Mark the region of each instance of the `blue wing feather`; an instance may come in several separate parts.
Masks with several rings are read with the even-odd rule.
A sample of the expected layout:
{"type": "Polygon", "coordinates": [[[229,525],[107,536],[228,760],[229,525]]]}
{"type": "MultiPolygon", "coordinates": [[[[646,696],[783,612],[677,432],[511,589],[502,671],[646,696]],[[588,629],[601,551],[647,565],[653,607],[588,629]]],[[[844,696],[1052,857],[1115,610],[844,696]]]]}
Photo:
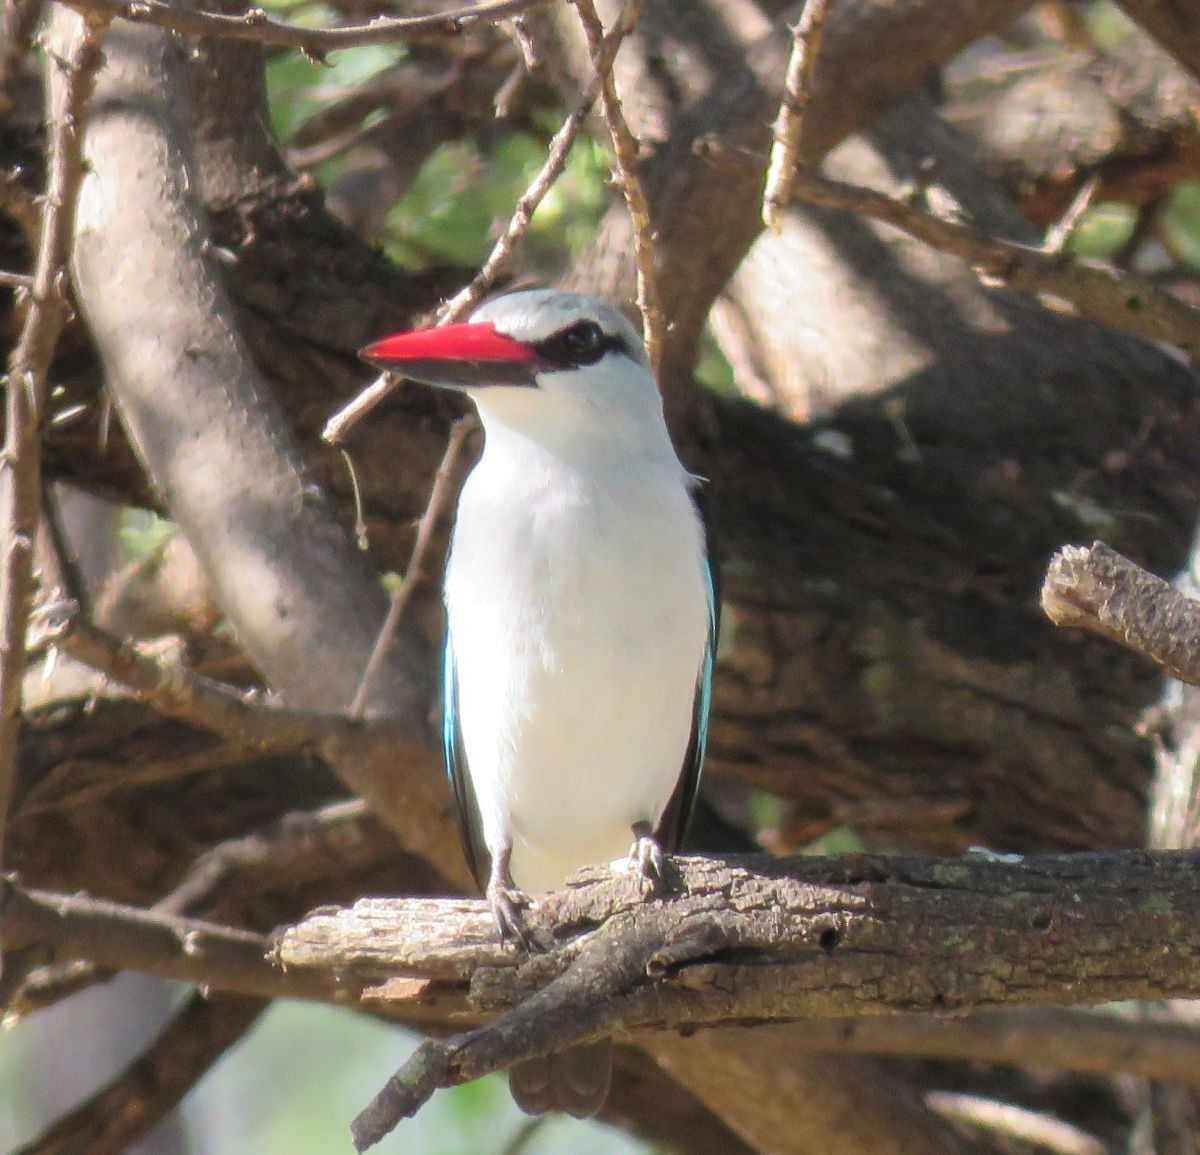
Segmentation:
{"type": "Polygon", "coordinates": [[[664,849],[670,852],[680,849],[694,809],[706,751],[714,672],[719,636],[720,608],[720,590],[717,571],[710,554],[705,560],[704,569],[709,615],[707,642],[697,681],[693,708],[692,733],[682,766],[680,780],[657,828],[657,836],[664,849]]]}
{"type": "Polygon", "coordinates": [[[473,876],[481,889],[485,885],[487,872],[485,868],[488,858],[482,835],[482,827],[477,803],[467,768],[457,701],[457,679],[452,636],[448,629],[446,638],[443,662],[443,749],[445,769],[455,800],[462,848],[473,876]]]}

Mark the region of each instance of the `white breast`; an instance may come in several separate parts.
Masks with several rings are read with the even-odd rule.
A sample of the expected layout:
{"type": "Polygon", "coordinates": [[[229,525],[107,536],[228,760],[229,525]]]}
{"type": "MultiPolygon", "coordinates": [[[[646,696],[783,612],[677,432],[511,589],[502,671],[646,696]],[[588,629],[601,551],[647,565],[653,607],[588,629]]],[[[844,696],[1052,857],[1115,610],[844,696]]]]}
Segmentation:
{"type": "Polygon", "coordinates": [[[579,866],[619,858],[628,850],[633,822],[658,820],[678,779],[690,735],[694,696],[708,629],[703,535],[682,468],[676,462],[630,463],[618,468],[569,468],[551,455],[486,454],[464,488],[446,582],[446,598],[458,672],[458,699],[465,751],[489,850],[511,843],[513,880],[524,890],[552,890],[579,866]]]}

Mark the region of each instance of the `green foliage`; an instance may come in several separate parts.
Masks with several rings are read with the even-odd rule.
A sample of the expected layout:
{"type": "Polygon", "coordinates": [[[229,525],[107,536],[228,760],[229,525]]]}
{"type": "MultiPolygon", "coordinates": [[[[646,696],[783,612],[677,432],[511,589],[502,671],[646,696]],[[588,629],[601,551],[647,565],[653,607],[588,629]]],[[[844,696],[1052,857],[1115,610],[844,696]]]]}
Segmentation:
{"type": "MultiPolygon", "coordinates": [[[[473,141],[457,142],[440,147],[423,167],[405,196],[397,203],[389,217],[384,246],[393,258],[412,267],[443,261],[471,266],[483,262],[518,200],[545,161],[546,143],[532,134],[519,131],[486,146],[473,141]]],[[[580,252],[591,237],[610,196],[605,184],[611,166],[607,155],[600,146],[588,139],[577,142],[569,156],[564,173],[540,204],[524,241],[527,263],[559,268],[580,252]]]]}
{"type": "Polygon", "coordinates": [[[1163,236],[1171,249],[1173,255],[1193,268],[1200,269],[1200,180],[1182,183],[1174,190],[1163,218],[1162,227],[1163,236]]]}
{"type": "Polygon", "coordinates": [[[1101,259],[1108,259],[1132,236],[1136,221],[1136,211],[1128,205],[1105,202],[1094,206],[1087,211],[1070,238],[1068,245],[1069,250],[1079,256],[1101,259]]]}

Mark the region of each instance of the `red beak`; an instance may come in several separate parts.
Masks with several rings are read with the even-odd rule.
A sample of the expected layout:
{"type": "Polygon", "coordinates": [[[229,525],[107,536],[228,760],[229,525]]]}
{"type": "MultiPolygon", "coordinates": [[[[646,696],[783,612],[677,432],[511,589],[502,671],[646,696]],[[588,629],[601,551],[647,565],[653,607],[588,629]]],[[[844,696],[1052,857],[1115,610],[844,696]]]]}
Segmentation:
{"type": "Polygon", "coordinates": [[[360,351],[363,360],[388,372],[430,385],[460,390],[488,386],[536,386],[535,372],[542,362],[534,348],[499,332],[490,322],[456,324],[389,335],[360,351]]]}

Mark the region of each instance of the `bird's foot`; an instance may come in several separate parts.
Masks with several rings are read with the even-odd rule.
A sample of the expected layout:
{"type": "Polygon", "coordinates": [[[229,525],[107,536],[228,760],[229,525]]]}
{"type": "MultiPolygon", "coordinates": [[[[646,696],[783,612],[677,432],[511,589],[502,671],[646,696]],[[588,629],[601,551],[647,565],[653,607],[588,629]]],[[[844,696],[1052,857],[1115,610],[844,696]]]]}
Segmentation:
{"type": "Polygon", "coordinates": [[[634,838],[628,857],[629,869],[637,875],[643,891],[652,895],[660,891],[664,882],[664,855],[658,840],[653,836],[651,824],[647,822],[640,822],[633,825],[632,830],[634,838]]]}
{"type": "Polygon", "coordinates": [[[519,912],[528,908],[531,904],[529,896],[512,882],[509,867],[511,850],[498,852],[494,855],[492,869],[485,891],[485,896],[497,926],[502,943],[513,942],[528,951],[529,942],[521,924],[522,920],[519,912]]]}

